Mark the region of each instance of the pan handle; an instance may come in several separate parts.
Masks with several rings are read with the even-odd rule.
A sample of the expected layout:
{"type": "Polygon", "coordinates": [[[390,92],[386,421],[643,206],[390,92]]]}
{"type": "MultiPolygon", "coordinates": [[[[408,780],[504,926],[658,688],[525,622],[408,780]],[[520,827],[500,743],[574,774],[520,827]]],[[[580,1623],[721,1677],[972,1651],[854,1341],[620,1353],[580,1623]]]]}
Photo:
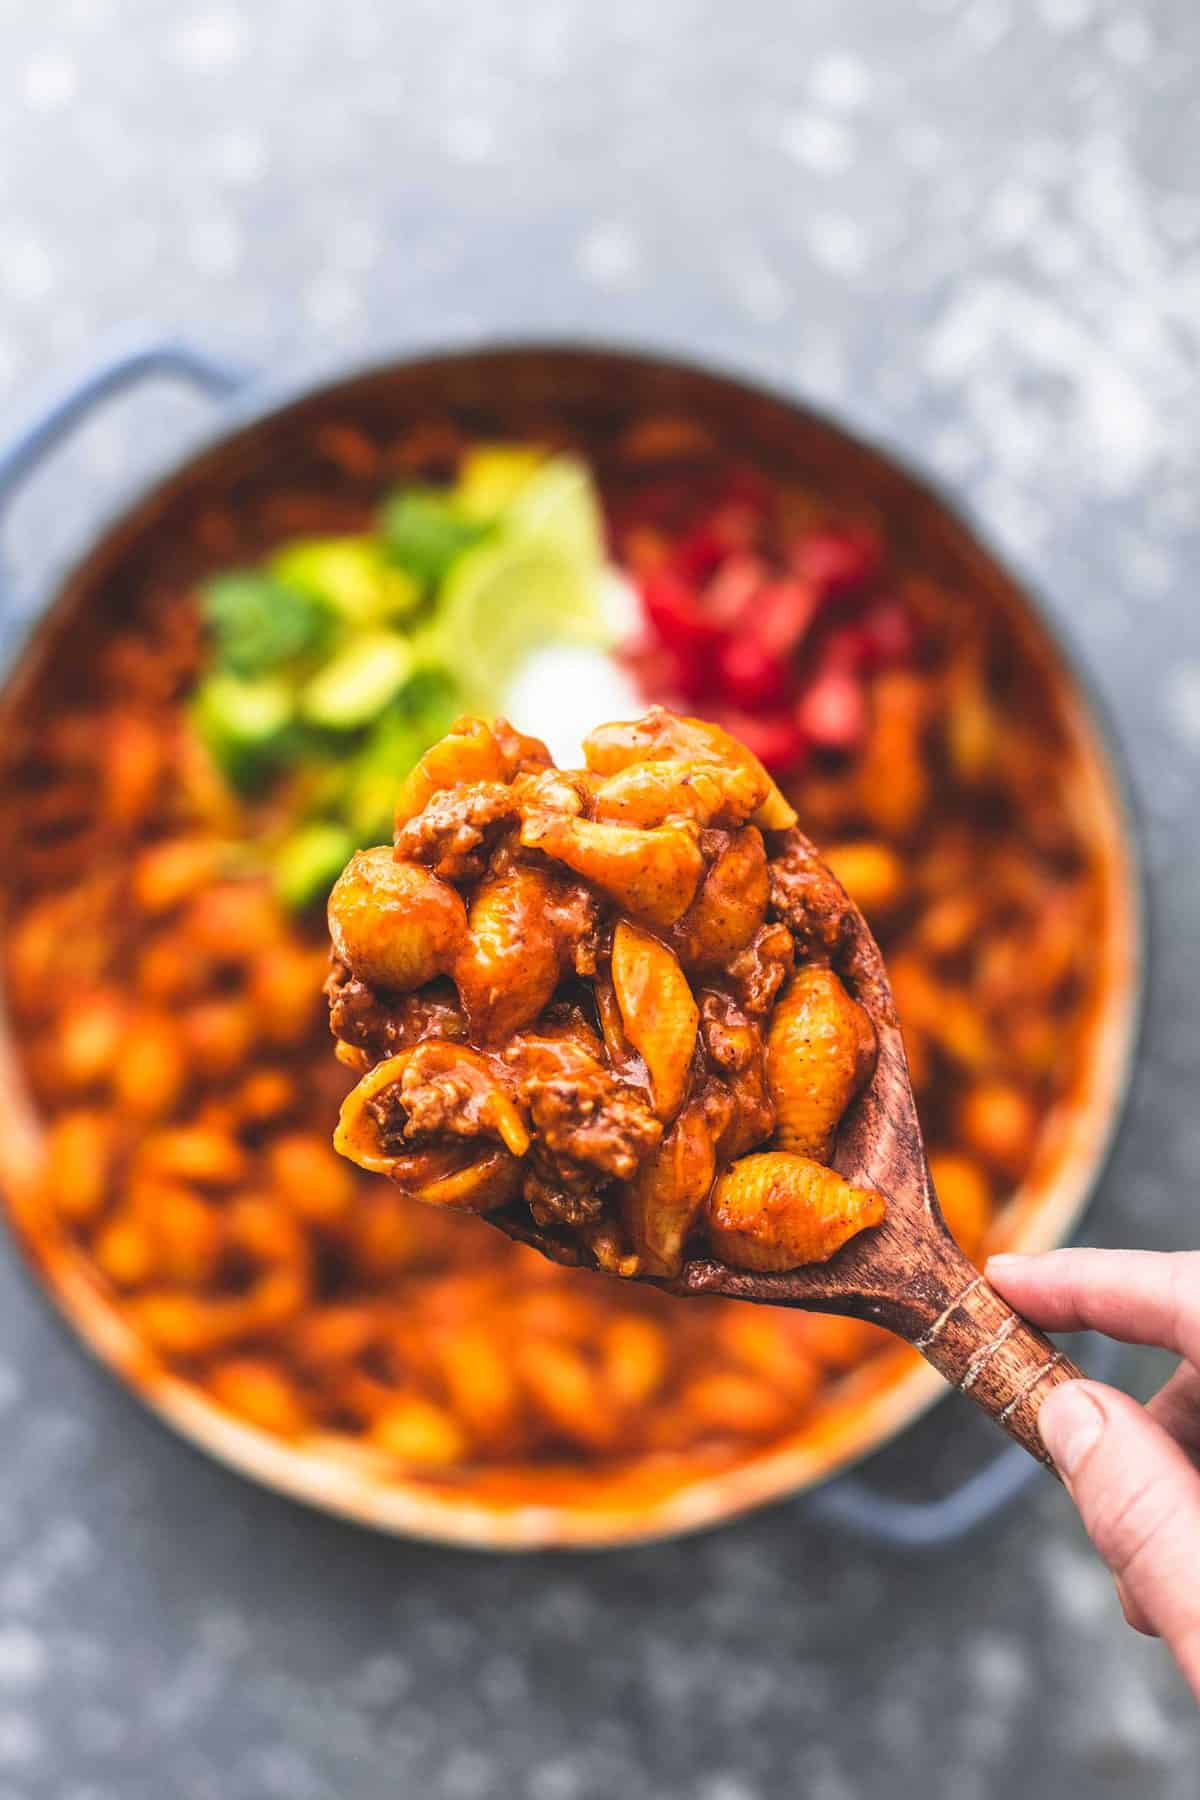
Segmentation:
{"type": "Polygon", "coordinates": [[[101,402],[148,377],[163,376],[183,382],[216,401],[227,399],[246,381],[248,372],[234,364],[173,338],[133,341],[111,348],[93,365],[55,388],[0,445],[0,515],[4,511],[27,476],[37,468],[45,456],[101,402]]]}
{"type": "MultiPolygon", "coordinates": [[[[937,1549],[960,1542],[997,1516],[1039,1478],[1040,1466],[1021,1446],[1008,1446],[947,1494],[928,1501],[901,1501],[878,1491],[867,1479],[852,1475],[836,1478],[810,1495],[806,1509],[808,1516],[888,1549],[937,1549]]],[[[1087,1359],[1089,1375],[1104,1381],[1112,1377],[1121,1349],[1110,1339],[1097,1338],[1087,1359]]]]}

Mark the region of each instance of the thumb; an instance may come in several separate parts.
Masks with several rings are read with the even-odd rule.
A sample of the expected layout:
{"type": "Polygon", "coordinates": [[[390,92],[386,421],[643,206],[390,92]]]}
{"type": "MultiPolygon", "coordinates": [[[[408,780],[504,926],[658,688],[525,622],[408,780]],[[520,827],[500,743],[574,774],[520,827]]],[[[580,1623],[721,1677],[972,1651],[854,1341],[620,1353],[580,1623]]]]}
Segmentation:
{"type": "Polygon", "coordinates": [[[1167,1642],[1194,1689],[1200,1695],[1200,1475],[1182,1450],[1139,1404],[1118,1391],[1090,1381],[1073,1381],[1050,1392],[1039,1413],[1038,1428],[1075,1501],[1094,1544],[1118,1580],[1123,1595],[1167,1642]]]}

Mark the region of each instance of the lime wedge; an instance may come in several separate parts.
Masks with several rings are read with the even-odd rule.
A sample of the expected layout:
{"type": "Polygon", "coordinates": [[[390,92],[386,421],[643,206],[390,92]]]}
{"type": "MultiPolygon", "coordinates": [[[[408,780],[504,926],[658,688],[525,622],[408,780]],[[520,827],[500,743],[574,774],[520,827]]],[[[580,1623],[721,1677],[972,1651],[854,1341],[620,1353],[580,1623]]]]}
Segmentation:
{"type": "Polygon", "coordinates": [[[483,544],[457,558],[443,582],[435,624],[445,661],[451,666],[473,704],[489,712],[519,663],[532,650],[550,642],[601,645],[608,641],[594,569],[546,543],[504,538],[483,544]]]}
{"type": "Polygon", "coordinates": [[[575,456],[560,454],[544,462],[517,490],[503,517],[505,535],[554,550],[588,568],[597,568],[604,559],[605,551],[601,510],[587,465],[575,456]]]}
{"type": "Polygon", "coordinates": [[[306,685],[301,694],[301,711],[309,723],[327,729],[351,730],[369,723],[382,711],[408,679],[414,666],[413,650],[408,639],[395,633],[366,633],[355,638],[306,685]]]}

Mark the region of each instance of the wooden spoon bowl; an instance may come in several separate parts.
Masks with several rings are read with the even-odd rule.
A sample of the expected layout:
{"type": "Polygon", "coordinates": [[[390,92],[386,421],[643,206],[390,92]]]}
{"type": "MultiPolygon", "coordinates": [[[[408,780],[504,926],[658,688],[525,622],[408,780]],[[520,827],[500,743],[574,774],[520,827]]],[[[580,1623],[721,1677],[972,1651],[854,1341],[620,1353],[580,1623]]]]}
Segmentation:
{"type": "MultiPolygon", "coordinates": [[[[675,1280],[654,1282],[673,1294],[718,1296],[853,1316],[885,1328],[912,1345],[959,1391],[969,1396],[1036,1459],[1053,1469],[1035,1425],[1040,1404],[1051,1387],[1083,1375],[1073,1361],[1002,1299],[955,1242],[944,1221],[931,1178],[894,1000],[881,952],[860,910],[847,898],[846,936],[837,971],[872,1018],[879,1045],[874,1075],[843,1118],[830,1162],[854,1186],[875,1188],[889,1203],[883,1224],[860,1233],[829,1260],[775,1273],[741,1270],[711,1257],[689,1261],[675,1280]]],[[[563,1242],[511,1209],[488,1215],[489,1222],[554,1259],[563,1260],[563,1242]]]]}

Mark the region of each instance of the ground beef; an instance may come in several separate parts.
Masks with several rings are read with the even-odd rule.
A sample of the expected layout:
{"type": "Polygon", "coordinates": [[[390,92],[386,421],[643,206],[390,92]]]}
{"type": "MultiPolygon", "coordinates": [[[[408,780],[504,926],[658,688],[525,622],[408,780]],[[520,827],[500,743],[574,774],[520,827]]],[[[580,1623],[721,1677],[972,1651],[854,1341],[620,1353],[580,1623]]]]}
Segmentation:
{"type": "Polygon", "coordinates": [[[574,1229],[592,1223],[601,1216],[605,1203],[604,1193],[597,1188],[595,1170],[582,1167],[573,1169],[556,1159],[552,1170],[536,1152],[530,1159],[523,1179],[523,1195],[537,1224],[541,1226],[565,1225],[574,1229]]]}
{"type": "Polygon", "coordinates": [[[531,1115],[544,1143],[551,1151],[571,1157],[619,1179],[630,1179],[661,1138],[661,1127],[644,1100],[632,1090],[612,1081],[601,1086],[564,1077],[553,1077],[546,1081],[535,1081],[528,1087],[531,1115]]]}
{"type": "Polygon", "coordinates": [[[346,965],[335,958],[324,990],[330,1004],[330,1026],[335,1037],[370,1054],[376,1061],[430,1038],[462,1041],[466,1036],[466,1022],[451,982],[436,982],[421,990],[402,996],[390,996],[351,976],[346,965]]]}
{"type": "Polygon", "coordinates": [[[483,877],[495,838],[517,818],[517,801],[512,789],[501,782],[480,782],[447,789],[434,794],[421,812],[400,828],[395,841],[397,859],[425,864],[443,879],[471,881],[483,877]]]}
{"type": "Polygon", "coordinates": [[[404,1136],[412,1143],[430,1142],[443,1135],[469,1137],[482,1135],[484,1129],[478,1115],[480,1102],[476,1083],[467,1076],[445,1071],[426,1077],[417,1069],[410,1067],[400,1081],[400,1095],[408,1118],[404,1136]]]}
{"type": "Polygon", "coordinates": [[[721,1086],[725,1111],[709,1092],[705,1096],[706,1118],[718,1144],[719,1155],[723,1161],[729,1161],[765,1144],[776,1126],[776,1111],[766,1083],[763,1057],[760,1052],[743,1070],[731,1074],[721,1086]]]}
{"type": "Polygon", "coordinates": [[[407,1113],[401,1102],[398,1088],[391,1087],[365,1102],[365,1109],[375,1122],[379,1131],[381,1147],[389,1154],[399,1155],[406,1147],[407,1113]]]}
{"type": "Polygon", "coordinates": [[[517,1037],[504,1055],[514,1073],[518,1095],[527,1108],[533,1128],[544,1150],[561,1166],[562,1160],[614,1178],[628,1180],[661,1140],[662,1128],[643,1094],[608,1070],[580,1038],[568,1033],[560,1037],[540,1034],[517,1037]]]}
{"type": "Polygon", "coordinates": [[[706,1054],[715,1067],[726,1073],[742,1072],[762,1051],[761,1027],[741,1009],[730,995],[722,991],[709,989],[700,994],[701,1032],[706,1054]]]}
{"type": "Polygon", "coordinates": [[[795,955],[791,932],[786,924],[767,922],[758,929],[748,945],[730,961],[727,980],[746,1013],[762,1016],[769,1012],[784,982],[792,971],[795,955]]]}
{"type": "Polygon", "coordinates": [[[556,886],[554,896],[548,908],[548,915],[566,950],[565,961],[579,977],[589,978],[595,976],[599,946],[599,909],[593,893],[581,883],[559,882],[556,886]]]}
{"type": "Polygon", "coordinates": [[[772,858],[769,874],[770,908],[773,916],[788,926],[796,941],[796,947],[806,960],[831,962],[845,942],[850,908],[842,888],[819,859],[813,846],[797,833],[791,833],[782,853],[772,858]]]}

